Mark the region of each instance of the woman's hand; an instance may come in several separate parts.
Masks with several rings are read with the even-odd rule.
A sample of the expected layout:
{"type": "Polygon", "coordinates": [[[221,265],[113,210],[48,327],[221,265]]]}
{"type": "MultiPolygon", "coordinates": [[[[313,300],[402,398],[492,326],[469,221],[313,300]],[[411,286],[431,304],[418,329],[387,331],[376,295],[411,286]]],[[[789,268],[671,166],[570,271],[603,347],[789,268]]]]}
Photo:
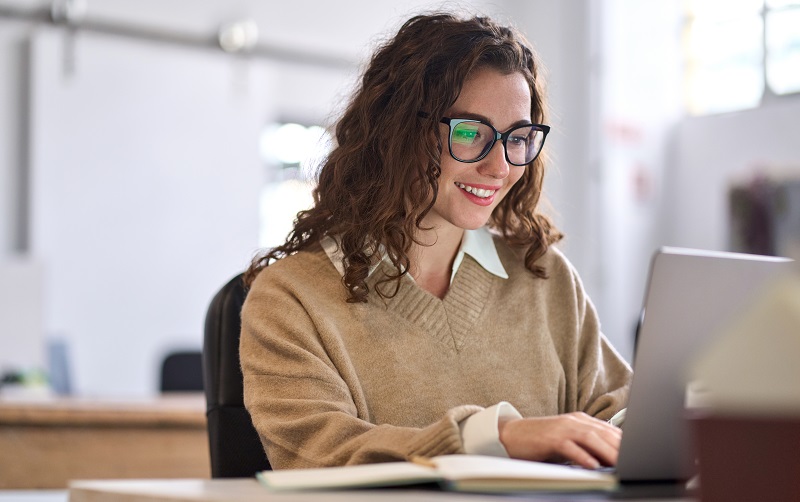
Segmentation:
{"type": "Polygon", "coordinates": [[[574,412],[557,416],[501,420],[499,427],[500,440],[510,457],[538,461],[569,461],[587,468],[596,468],[602,465],[612,466],[616,464],[622,432],[619,428],[581,412],[574,412]]]}

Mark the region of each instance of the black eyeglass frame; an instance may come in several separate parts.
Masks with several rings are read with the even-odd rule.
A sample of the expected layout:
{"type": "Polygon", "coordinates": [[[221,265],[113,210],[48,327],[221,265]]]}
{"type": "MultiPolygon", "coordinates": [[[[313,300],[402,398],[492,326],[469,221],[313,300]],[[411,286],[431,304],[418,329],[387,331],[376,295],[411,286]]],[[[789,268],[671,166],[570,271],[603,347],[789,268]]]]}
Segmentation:
{"type": "Polygon", "coordinates": [[[501,133],[491,124],[478,119],[466,119],[458,118],[444,117],[439,121],[443,124],[448,125],[449,129],[448,140],[448,147],[451,157],[457,161],[464,163],[475,163],[485,158],[491,151],[498,140],[502,141],[505,159],[509,164],[520,167],[525,166],[533,162],[539,155],[543,149],[546,138],[550,131],[550,126],[542,124],[524,124],[512,127],[505,132],[501,133]],[[494,137],[489,145],[479,157],[471,160],[465,160],[458,157],[453,153],[452,144],[452,135],[454,126],[465,122],[478,123],[483,124],[491,128],[494,133],[494,137]],[[508,155],[507,140],[513,131],[525,127],[531,127],[542,132],[543,136],[538,150],[530,161],[520,164],[511,161],[508,155]]]}

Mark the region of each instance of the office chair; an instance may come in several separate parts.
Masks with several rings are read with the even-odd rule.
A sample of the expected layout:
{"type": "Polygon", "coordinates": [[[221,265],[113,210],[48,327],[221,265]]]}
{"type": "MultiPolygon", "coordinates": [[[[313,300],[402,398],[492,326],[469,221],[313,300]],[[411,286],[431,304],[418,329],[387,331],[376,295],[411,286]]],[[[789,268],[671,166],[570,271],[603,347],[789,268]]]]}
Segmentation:
{"type": "Polygon", "coordinates": [[[203,373],[207,406],[207,418],[212,478],[251,477],[257,472],[271,468],[258,435],[243,402],[243,377],[240,366],[239,345],[241,322],[241,309],[247,292],[243,282],[243,273],[229,281],[212,299],[206,316],[203,353],[203,373]]]}
{"type": "Polygon", "coordinates": [[[200,351],[176,351],[166,355],[161,365],[160,386],[160,392],[190,392],[203,390],[202,356],[200,351]]]}

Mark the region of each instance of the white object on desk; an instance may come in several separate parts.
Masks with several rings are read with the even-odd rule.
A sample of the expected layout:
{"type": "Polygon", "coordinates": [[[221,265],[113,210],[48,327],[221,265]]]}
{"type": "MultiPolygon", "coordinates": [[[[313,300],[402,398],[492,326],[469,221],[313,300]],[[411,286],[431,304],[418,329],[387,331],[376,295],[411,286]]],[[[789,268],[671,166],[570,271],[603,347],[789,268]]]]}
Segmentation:
{"type": "Polygon", "coordinates": [[[0,490],[0,502],[68,502],[69,496],[67,490],[0,490]]]}
{"type": "Polygon", "coordinates": [[[789,274],[770,284],[749,304],[722,329],[717,337],[697,358],[692,369],[694,377],[700,381],[706,391],[705,406],[714,412],[740,414],[751,416],[800,416],[800,332],[800,270],[794,270],[789,274]]]}

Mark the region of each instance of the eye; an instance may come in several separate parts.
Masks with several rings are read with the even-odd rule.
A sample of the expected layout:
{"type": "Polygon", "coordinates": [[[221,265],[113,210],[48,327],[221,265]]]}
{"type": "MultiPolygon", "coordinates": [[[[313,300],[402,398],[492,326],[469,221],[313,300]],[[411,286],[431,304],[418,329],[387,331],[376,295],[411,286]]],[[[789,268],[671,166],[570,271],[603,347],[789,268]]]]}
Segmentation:
{"type": "Polygon", "coordinates": [[[511,131],[506,143],[508,148],[512,147],[517,148],[526,148],[534,141],[535,130],[530,126],[523,126],[511,131]]]}
{"type": "Polygon", "coordinates": [[[522,147],[527,145],[528,139],[528,135],[513,135],[508,137],[507,142],[508,146],[522,147]]]}
{"type": "Polygon", "coordinates": [[[460,123],[453,128],[452,135],[452,141],[459,144],[470,145],[480,138],[479,129],[478,124],[466,123],[460,123]]]}

